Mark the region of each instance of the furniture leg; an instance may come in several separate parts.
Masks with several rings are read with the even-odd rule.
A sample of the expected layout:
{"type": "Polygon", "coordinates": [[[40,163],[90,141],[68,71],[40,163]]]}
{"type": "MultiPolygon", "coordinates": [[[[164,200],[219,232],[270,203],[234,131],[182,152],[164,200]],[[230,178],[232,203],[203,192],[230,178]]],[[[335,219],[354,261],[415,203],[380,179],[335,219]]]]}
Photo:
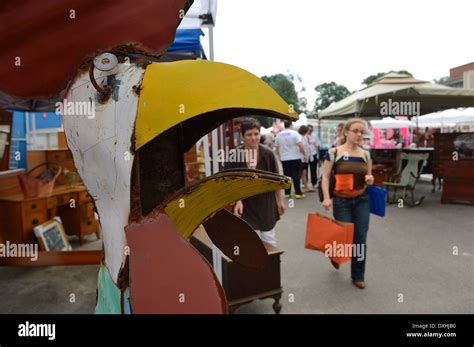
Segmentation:
{"type": "Polygon", "coordinates": [[[273,306],[272,306],[275,313],[276,314],[280,314],[282,307],[281,302],[280,304],[281,295],[279,295],[273,299],[276,301],[274,302],[273,306]]]}

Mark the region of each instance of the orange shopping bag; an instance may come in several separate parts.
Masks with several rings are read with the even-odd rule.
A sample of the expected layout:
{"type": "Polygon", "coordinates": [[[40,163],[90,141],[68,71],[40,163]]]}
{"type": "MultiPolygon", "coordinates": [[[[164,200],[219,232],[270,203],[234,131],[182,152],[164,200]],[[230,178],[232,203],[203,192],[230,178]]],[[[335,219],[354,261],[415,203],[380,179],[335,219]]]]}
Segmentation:
{"type": "Polygon", "coordinates": [[[330,259],[339,264],[342,264],[351,260],[352,254],[352,248],[354,233],[354,224],[337,221],[323,216],[317,213],[309,213],[308,215],[305,244],[305,248],[316,250],[318,250],[326,254],[330,259]]]}

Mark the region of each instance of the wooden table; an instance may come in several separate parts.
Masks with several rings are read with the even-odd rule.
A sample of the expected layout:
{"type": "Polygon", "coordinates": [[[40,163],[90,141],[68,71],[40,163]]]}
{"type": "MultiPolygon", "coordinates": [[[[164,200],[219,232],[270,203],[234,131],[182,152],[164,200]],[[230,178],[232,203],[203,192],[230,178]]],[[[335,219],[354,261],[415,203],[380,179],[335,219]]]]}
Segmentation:
{"type": "MultiPolygon", "coordinates": [[[[282,294],[280,266],[280,257],[283,251],[268,244],[264,243],[266,249],[269,256],[268,262],[261,268],[256,270],[243,267],[233,261],[224,255],[222,257],[222,285],[224,289],[228,303],[229,313],[233,313],[240,306],[251,302],[258,299],[262,300],[268,298],[274,299],[273,309],[276,314],[280,313],[282,306],[280,302],[282,294]]],[[[212,244],[207,234],[202,230],[197,230],[191,240],[194,247],[212,264],[212,244]]]]}
{"type": "Polygon", "coordinates": [[[76,185],[74,186],[64,186],[56,187],[51,195],[47,197],[35,198],[25,198],[23,194],[18,194],[0,197],[0,235],[3,242],[8,241],[16,243],[36,243],[37,241],[33,231],[34,227],[43,223],[49,220],[55,216],[60,216],[62,220],[66,233],[70,235],[77,235],[82,246],[84,236],[94,232],[99,239],[99,226],[94,216],[94,208],[92,200],[83,185],[76,185]]]}

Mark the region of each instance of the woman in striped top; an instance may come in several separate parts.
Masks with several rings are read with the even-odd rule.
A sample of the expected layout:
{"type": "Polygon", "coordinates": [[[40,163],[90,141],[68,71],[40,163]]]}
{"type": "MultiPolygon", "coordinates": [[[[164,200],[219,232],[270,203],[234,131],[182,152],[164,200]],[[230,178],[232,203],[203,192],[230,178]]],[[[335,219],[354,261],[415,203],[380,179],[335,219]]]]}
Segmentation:
{"type": "MultiPolygon", "coordinates": [[[[326,155],[323,171],[322,187],[324,198],[322,205],[328,211],[332,206],[335,220],[354,224],[354,244],[351,265],[351,275],[353,284],[361,289],[365,288],[365,281],[366,241],[369,224],[369,218],[370,210],[368,194],[365,186],[373,184],[374,179],[371,173],[371,161],[369,153],[361,148],[367,127],[365,120],[358,118],[348,119],[342,131],[341,145],[335,148],[331,148],[326,155]],[[333,192],[334,198],[331,202],[329,187],[330,177],[334,165],[335,186],[333,192]]],[[[338,264],[331,261],[334,267],[339,268],[338,264]]]]}

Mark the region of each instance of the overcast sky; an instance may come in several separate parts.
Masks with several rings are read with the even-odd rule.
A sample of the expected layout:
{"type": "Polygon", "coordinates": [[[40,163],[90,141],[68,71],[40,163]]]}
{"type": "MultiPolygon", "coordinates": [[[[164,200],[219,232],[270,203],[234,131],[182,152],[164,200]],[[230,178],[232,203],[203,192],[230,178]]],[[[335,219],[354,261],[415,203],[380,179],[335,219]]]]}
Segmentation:
{"type": "MultiPolygon", "coordinates": [[[[216,25],[214,29],[215,60],[239,66],[259,76],[290,72],[300,76],[307,91],[302,95],[308,98],[308,108],[312,109],[316,95],[313,88],[320,83],[335,81],[348,87],[350,91],[362,89],[361,81],[369,75],[385,71],[406,69],[419,79],[430,81],[448,75],[450,68],[474,61],[474,0],[400,0],[394,1],[378,0],[332,0],[328,1],[304,0],[218,0],[216,25]]],[[[207,35],[202,42],[208,52],[207,29],[203,29],[207,35]]]]}

